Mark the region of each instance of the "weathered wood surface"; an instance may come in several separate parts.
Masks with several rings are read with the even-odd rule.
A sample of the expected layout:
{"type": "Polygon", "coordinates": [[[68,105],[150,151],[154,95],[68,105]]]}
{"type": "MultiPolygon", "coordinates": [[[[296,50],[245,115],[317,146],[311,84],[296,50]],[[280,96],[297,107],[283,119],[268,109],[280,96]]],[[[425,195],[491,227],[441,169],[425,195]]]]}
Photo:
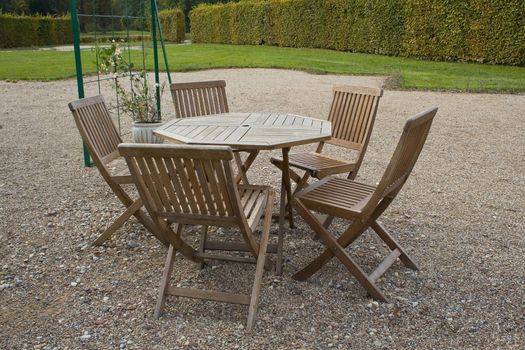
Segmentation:
{"type": "Polygon", "coordinates": [[[167,295],[171,295],[216,301],[249,305],[246,331],[250,333],[254,325],[264,267],[270,268],[274,263],[266,259],[274,197],[273,190],[266,186],[244,185],[236,186],[231,162],[234,157],[231,147],[171,145],[119,144],[118,149],[130,168],[131,175],[150,215],[158,228],[170,244],[155,310],[155,317],[161,316],[167,295]],[[257,263],[251,295],[170,286],[170,282],[175,256],[174,251],[190,260],[202,265],[205,260],[213,259],[247,263],[257,263]],[[216,243],[216,248],[221,246],[230,252],[237,247],[251,254],[251,258],[206,252],[208,246],[213,243],[207,239],[206,229],[208,225],[238,228],[240,238],[244,238],[244,244],[240,246],[240,240],[228,246],[227,242],[216,243]],[[181,234],[184,224],[203,225],[202,241],[197,252],[185,239],[181,234]],[[260,221],[263,221],[262,233],[259,241],[253,234],[260,221]],[[176,224],[176,231],[172,231],[171,224],[176,224]]]}
{"type": "Polygon", "coordinates": [[[372,186],[360,183],[350,179],[345,179],[328,176],[300,191],[295,197],[294,205],[298,212],[324,243],[326,247],[323,253],[293,276],[298,280],[305,280],[319,270],[335,256],[370,294],[375,299],[386,301],[386,297],[375,283],[388,269],[399,258],[406,267],[417,270],[417,266],[407,253],[391,235],[377,221],[395,198],[408,178],[417,160],[427,138],[437,108],[432,108],[418,114],[407,121],[395,151],[378,185],[372,186]],[[390,250],[389,254],[372,273],[367,274],[349,254],[346,248],[365,232],[369,227],[373,229],[390,250]],[[350,226],[340,235],[336,238],[313,214],[311,210],[332,216],[351,220],[350,226]]]}
{"type": "Polygon", "coordinates": [[[281,203],[277,265],[277,275],[282,272],[284,229],[284,214],[287,210],[290,227],[294,227],[293,222],[292,193],[288,169],[288,154],[292,146],[325,141],[331,138],[331,122],[292,114],[268,113],[223,113],[209,116],[181,119],[175,119],[155,130],[156,134],[171,142],[179,143],[194,144],[228,145],[236,149],[251,151],[250,156],[242,163],[238,160],[239,172],[236,178],[236,182],[243,178],[245,183],[248,183],[246,173],[258,154],[260,150],[282,149],[284,161],[282,167],[283,171],[282,184],[282,193],[286,194],[281,203]]]}
{"type": "Polygon", "coordinates": [[[169,141],[174,142],[192,144],[203,144],[228,145],[236,149],[257,150],[268,150],[328,140],[331,135],[331,122],[290,114],[266,113],[224,113],[209,116],[184,119],[175,119],[155,130],[155,134],[169,141]]]}
{"type": "Polygon", "coordinates": [[[126,208],[124,212],[112,223],[106,229],[92,244],[100,245],[113,235],[131,216],[135,216],[141,223],[163,243],[167,243],[156,229],[154,224],[141,209],[143,201],[139,198],[133,199],[122,185],[132,184],[133,180],[127,168],[114,171],[114,167],[118,166],[119,161],[122,161],[117,148],[122,140],[112,120],[102,95],[98,95],[70,102],[69,106],[82,139],[88,149],[89,153],[101,175],[112,190],[126,208]]]}
{"type": "Polygon", "coordinates": [[[213,81],[206,81],[182,83],[174,83],[170,85],[175,112],[177,118],[184,118],[221,113],[227,113],[229,110],[225,88],[227,83],[223,80],[217,80],[213,81]]]}

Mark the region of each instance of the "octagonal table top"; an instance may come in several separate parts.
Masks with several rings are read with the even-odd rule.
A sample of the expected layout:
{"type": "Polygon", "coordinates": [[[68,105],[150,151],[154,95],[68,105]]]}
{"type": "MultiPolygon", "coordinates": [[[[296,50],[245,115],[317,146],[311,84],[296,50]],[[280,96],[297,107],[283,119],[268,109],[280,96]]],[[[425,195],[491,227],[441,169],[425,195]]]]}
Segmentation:
{"type": "Polygon", "coordinates": [[[328,140],[331,136],[331,122],[292,114],[268,113],[226,113],[207,116],[175,119],[168,122],[153,132],[168,141],[179,143],[196,144],[228,145],[236,149],[267,150],[282,148],[328,140]]]}

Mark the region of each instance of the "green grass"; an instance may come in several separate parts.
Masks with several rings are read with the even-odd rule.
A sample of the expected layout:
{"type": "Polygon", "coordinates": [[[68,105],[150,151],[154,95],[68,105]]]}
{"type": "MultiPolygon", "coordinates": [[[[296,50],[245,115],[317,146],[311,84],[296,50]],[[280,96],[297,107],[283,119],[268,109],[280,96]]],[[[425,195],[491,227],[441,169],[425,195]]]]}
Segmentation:
{"type": "MultiPolygon", "coordinates": [[[[167,49],[171,72],[208,69],[213,68],[280,68],[322,73],[393,76],[394,87],[406,89],[441,90],[487,92],[525,92],[525,67],[517,67],[475,64],[425,61],[405,58],[351,53],[317,49],[299,49],[264,46],[246,46],[203,44],[179,45],[169,44],[167,49]]],[[[0,51],[0,80],[55,80],[76,76],[73,52],[35,51],[29,50],[0,51]]],[[[94,55],[92,51],[84,50],[82,56],[85,73],[95,73],[94,55]]],[[[140,51],[132,51],[132,60],[136,63],[140,62],[140,51]]],[[[150,52],[147,59],[147,69],[153,69],[152,55],[150,52]]]]}

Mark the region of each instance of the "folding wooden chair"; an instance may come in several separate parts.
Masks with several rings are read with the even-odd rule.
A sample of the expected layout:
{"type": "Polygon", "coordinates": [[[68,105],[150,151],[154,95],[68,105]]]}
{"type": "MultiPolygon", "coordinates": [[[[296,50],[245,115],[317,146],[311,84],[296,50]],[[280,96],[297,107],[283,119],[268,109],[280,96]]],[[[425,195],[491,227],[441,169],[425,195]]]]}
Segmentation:
{"type": "Polygon", "coordinates": [[[140,198],[132,199],[122,186],[125,185],[133,185],[132,179],[123,161],[121,171],[113,172],[109,169],[118,162],[119,155],[117,147],[122,140],[112,121],[109,113],[101,95],[82,99],[69,103],[69,107],[73,115],[75,122],[83,140],[86,145],[93,160],[100,173],[114,193],[125,206],[126,210],[94,241],[93,245],[100,245],[106,240],[118,229],[133,215],[152,233],[163,243],[167,242],[157,230],[153,223],[141,209],[142,203],[140,198]]]}
{"type": "MultiPolygon", "coordinates": [[[[171,83],[170,88],[174,105],[176,118],[186,118],[224,113],[229,113],[229,108],[225,88],[227,83],[223,80],[216,80],[212,81],[205,81],[181,83],[171,83]]],[[[236,164],[238,170],[235,179],[236,183],[240,183],[241,181],[245,184],[249,184],[246,172],[258,155],[258,151],[250,151],[244,162],[240,154],[241,150],[233,150],[236,164]]],[[[207,231],[207,226],[203,224],[201,235],[202,242],[206,241],[207,231]]]]}
{"type": "MultiPolygon", "coordinates": [[[[182,83],[174,83],[170,85],[175,111],[176,118],[186,118],[198,116],[203,116],[230,112],[229,111],[225,88],[227,83],[223,80],[217,80],[213,81],[206,81],[182,83]]],[[[239,170],[235,179],[238,184],[242,180],[245,185],[249,183],[246,176],[246,172],[258,155],[258,151],[250,151],[243,163],[239,150],[234,150],[234,155],[237,166],[239,170]]]]}
{"type": "MultiPolygon", "coordinates": [[[[354,179],[360,167],[366,151],[377,112],[378,104],[383,92],[380,88],[345,86],[334,86],[332,103],[328,117],[328,121],[332,122],[332,138],[328,141],[318,143],[315,152],[289,153],[289,166],[305,171],[302,177],[290,168],[289,175],[291,180],[297,184],[295,194],[307,185],[310,177],[321,179],[329,175],[348,173],[348,179],[354,179]],[[354,161],[341,160],[321,153],[325,143],[354,150],[356,153],[354,161]]],[[[282,170],[282,158],[276,157],[271,159],[272,163],[282,170]]],[[[281,196],[281,206],[285,205],[285,196],[281,196]]],[[[326,227],[332,221],[330,216],[325,222],[326,227]]]]}
{"type": "MultiPolygon", "coordinates": [[[[354,179],[363,160],[374,123],[379,101],[384,91],[379,88],[347,86],[334,86],[332,103],[328,117],[328,121],[332,122],[332,138],[328,141],[319,143],[315,152],[294,153],[289,154],[289,165],[307,172],[301,177],[295,173],[291,174],[291,179],[298,184],[298,189],[303,188],[309,177],[322,178],[329,175],[349,173],[348,178],[354,179]],[[350,149],[357,152],[355,161],[351,162],[334,158],[321,153],[325,143],[350,149]]],[[[281,169],[282,163],[282,158],[272,158],[272,162],[281,169]]]]}
{"type": "Polygon", "coordinates": [[[120,154],[125,157],[142,199],[159,230],[163,231],[170,245],[162,278],[155,314],[158,318],[163,310],[166,297],[170,295],[249,305],[248,321],[246,330],[250,332],[253,326],[259,297],[268,244],[274,195],[273,191],[265,186],[239,186],[235,183],[231,165],[233,154],[231,148],[227,147],[172,145],[149,145],[121,144],[119,148],[120,154]],[[237,294],[188,288],[173,287],[169,285],[176,251],[193,262],[201,263],[206,259],[214,259],[256,263],[255,276],[251,295],[237,294]],[[202,241],[198,251],[194,249],[183,240],[181,233],[184,225],[200,225],[238,228],[244,240],[231,243],[202,241]],[[249,252],[254,258],[223,254],[207,253],[206,250],[236,250],[249,252]],[[260,241],[256,240],[253,232],[264,215],[264,221],[260,241]],[[176,224],[175,232],[171,229],[170,224],[176,224]]]}
{"type": "Polygon", "coordinates": [[[335,255],[344,265],[348,270],[370,294],[374,298],[385,302],[386,298],[374,282],[399,258],[407,268],[418,270],[417,266],[404,250],[377,220],[398,194],[411,172],[418,158],[426,139],[437,108],[432,108],[414,116],[407,121],[397,147],[381,180],[377,186],[371,186],[348,179],[333,177],[327,177],[299,192],[294,199],[294,206],[298,212],[327,246],[326,250],[308,265],[293,276],[296,280],[305,280],[316,272],[335,255]],[[371,274],[367,275],[359,265],[353,260],[345,249],[364,232],[368,227],[372,228],[390,249],[390,253],[371,274]],[[316,211],[333,216],[351,220],[351,224],[339,238],[335,238],[309,210],[316,211]]]}

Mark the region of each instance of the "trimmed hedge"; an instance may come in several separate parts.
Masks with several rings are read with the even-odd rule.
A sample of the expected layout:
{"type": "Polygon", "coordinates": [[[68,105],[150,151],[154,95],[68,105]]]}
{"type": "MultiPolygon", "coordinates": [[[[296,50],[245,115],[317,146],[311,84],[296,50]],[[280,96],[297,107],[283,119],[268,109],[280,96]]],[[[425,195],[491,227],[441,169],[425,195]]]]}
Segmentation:
{"type": "Polygon", "coordinates": [[[401,0],[272,0],[268,1],[248,1],[218,5],[200,5],[190,13],[190,19],[192,26],[192,41],[197,42],[230,43],[237,44],[265,44],[292,47],[306,47],[325,48],[348,51],[396,55],[400,53],[399,41],[403,31],[402,22],[403,17],[396,10],[401,0]]]}
{"type": "Polygon", "coordinates": [[[525,0],[306,0],[246,0],[241,2],[218,5],[200,5],[190,13],[192,40],[196,42],[240,44],[264,44],[291,47],[309,47],[388,55],[398,55],[437,60],[462,60],[514,65],[525,65],[525,0]]]}
{"type": "Polygon", "coordinates": [[[56,45],[67,44],[72,43],[72,34],[70,21],[70,17],[32,16],[18,16],[7,14],[0,14],[0,48],[22,47],[56,45]]]}
{"type": "Polygon", "coordinates": [[[461,60],[516,65],[525,65],[525,0],[471,0],[467,1],[451,0],[406,0],[406,12],[404,48],[407,55],[430,59],[447,60],[461,60]]]}
{"type": "Polygon", "coordinates": [[[164,38],[166,41],[179,42],[183,42],[185,38],[185,19],[182,10],[178,9],[171,9],[167,10],[163,10],[159,12],[159,17],[161,24],[163,32],[164,38]]]}

